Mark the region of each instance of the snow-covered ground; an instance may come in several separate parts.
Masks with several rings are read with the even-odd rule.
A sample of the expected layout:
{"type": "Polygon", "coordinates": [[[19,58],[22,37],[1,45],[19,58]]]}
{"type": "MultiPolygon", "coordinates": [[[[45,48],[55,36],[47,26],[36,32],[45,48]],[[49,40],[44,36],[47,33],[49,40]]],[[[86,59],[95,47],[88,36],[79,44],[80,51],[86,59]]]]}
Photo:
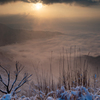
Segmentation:
{"type": "Polygon", "coordinates": [[[100,89],[99,88],[95,91],[94,92],[92,88],[86,88],[82,86],[78,86],[75,88],[70,89],[72,90],[68,90],[66,91],[63,85],[61,88],[62,89],[58,89],[55,91],[53,91],[49,92],[46,96],[42,91],[38,91],[36,95],[35,96],[27,97],[24,96],[20,97],[16,96],[18,95],[12,96],[11,94],[7,94],[2,97],[1,100],[100,100],[100,94],[99,96],[100,92],[100,89]]]}

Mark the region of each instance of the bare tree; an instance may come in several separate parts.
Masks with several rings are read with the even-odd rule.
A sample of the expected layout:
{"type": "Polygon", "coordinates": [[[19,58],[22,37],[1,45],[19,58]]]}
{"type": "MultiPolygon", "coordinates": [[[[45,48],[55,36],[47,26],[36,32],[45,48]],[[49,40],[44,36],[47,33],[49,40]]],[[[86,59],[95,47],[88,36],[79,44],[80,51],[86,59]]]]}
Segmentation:
{"type": "Polygon", "coordinates": [[[4,94],[10,94],[12,92],[13,95],[16,93],[20,91],[17,91],[22,85],[24,85],[25,83],[29,81],[28,79],[32,76],[32,74],[31,75],[28,75],[28,73],[25,73],[24,77],[22,78],[22,80],[19,82],[19,84],[14,88],[14,86],[18,78],[19,74],[23,70],[24,67],[21,66],[21,65],[20,66],[18,62],[16,62],[16,71],[13,72],[15,73],[15,78],[12,84],[11,87],[9,86],[10,85],[10,71],[7,70],[6,68],[2,67],[2,65],[0,65],[0,68],[2,68],[6,73],[8,78],[8,80],[7,83],[5,83],[1,75],[0,75],[0,81],[5,86],[6,89],[6,91],[4,91],[0,89],[0,92],[4,93],[4,94]],[[16,91],[17,91],[17,92],[16,91]]]}

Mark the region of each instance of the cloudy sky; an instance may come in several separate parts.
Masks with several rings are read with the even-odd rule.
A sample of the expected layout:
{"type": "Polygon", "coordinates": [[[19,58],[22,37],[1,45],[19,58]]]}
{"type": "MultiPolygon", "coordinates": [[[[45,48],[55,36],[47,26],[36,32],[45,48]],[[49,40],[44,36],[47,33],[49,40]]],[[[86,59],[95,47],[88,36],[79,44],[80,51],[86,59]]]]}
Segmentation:
{"type": "Polygon", "coordinates": [[[70,31],[85,31],[83,30],[90,31],[99,31],[100,27],[100,0],[0,0],[0,23],[6,24],[11,27],[16,28],[31,29],[36,30],[40,30],[57,31],[65,32],[70,31]]]}

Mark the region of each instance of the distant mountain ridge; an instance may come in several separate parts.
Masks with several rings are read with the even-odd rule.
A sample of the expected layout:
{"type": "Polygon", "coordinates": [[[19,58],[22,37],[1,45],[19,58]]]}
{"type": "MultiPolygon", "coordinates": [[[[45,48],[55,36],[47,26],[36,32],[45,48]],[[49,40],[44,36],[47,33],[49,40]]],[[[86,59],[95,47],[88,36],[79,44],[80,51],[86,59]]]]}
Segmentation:
{"type": "Polygon", "coordinates": [[[86,55],[82,56],[89,61],[88,62],[95,66],[100,66],[100,55],[95,57],[86,55]]]}
{"type": "Polygon", "coordinates": [[[52,37],[56,35],[60,35],[62,33],[56,32],[42,31],[32,31],[17,29],[13,29],[7,26],[0,23],[0,46],[11,45],[9,44],[20,43],[28,40],[35,39],[44,38],[48,38],[52,37]]]}

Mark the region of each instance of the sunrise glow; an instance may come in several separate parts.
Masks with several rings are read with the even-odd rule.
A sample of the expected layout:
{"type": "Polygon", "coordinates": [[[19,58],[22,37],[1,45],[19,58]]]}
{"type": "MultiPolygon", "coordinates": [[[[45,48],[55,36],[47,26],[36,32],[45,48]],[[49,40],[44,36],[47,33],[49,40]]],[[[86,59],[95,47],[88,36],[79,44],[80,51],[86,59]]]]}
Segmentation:
{"type": "Polygon", "coordinates": [[[36,10],[40,10],[43,6],[42,3],[37,3],[34,5],[36,10]]]}

